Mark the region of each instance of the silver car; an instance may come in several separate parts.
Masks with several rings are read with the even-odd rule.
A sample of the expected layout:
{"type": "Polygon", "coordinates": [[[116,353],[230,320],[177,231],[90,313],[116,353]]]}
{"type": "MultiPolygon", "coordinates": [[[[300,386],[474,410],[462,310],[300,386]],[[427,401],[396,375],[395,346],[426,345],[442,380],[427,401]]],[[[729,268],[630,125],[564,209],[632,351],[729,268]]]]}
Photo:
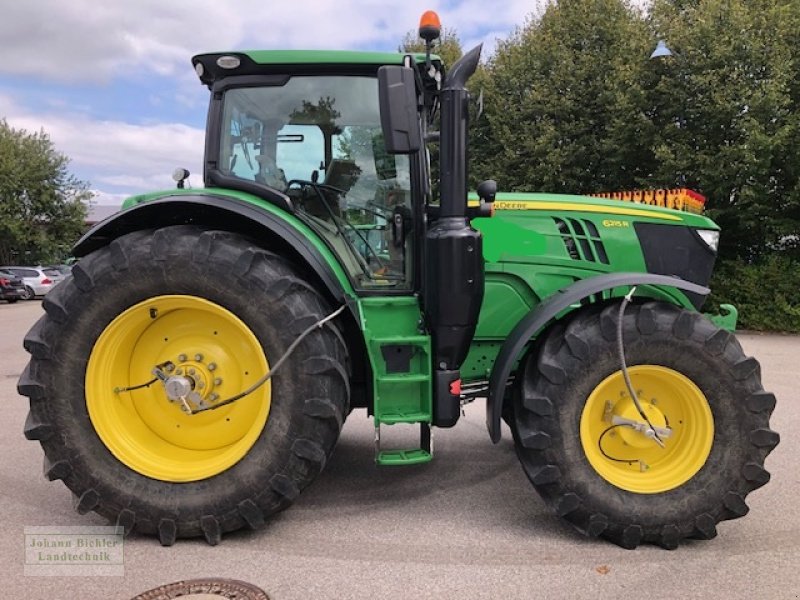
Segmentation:
{"type": "Polygon", "coordinates": [[[48,268],[36,267],[14,266],[4,266],[0,268],[10,272],[22,279],[25,287],[23,299],[30,300],[38,296],[43,296],[49,292],[53,287],[57,283],[65,278],[58,270],[48,268]]]}

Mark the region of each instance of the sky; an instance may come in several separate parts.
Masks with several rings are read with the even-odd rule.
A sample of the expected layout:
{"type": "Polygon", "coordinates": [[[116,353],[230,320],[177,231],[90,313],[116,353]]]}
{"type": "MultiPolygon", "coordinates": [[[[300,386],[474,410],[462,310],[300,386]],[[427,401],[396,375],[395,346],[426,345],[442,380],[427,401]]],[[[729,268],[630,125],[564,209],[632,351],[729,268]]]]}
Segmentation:
{"type": "Polygon", "coordinates": [[[438,11],[443,27],[456,30],[466,50],[483,41],[485,57],[492,53],[498,38],[503,39],[541,10],[544,0],[403,0],[165,0],[30,0],[19,2],[2,0],[0,79],[0,119],[5,118],[12,127],[48,133],[57,150],[71,158],[70,172],[90,184],[97,204],[118,205],[129,195],[174,187],[171,174],[177,166],[191,170],[190,184],[202,186],[202,160],[208,91],[197,79],[190,62],[192,55],[205,52],[259,49],[346,49],[396,51],[406,33],[416,29],[421,14],[429,8],[438,11]]]}

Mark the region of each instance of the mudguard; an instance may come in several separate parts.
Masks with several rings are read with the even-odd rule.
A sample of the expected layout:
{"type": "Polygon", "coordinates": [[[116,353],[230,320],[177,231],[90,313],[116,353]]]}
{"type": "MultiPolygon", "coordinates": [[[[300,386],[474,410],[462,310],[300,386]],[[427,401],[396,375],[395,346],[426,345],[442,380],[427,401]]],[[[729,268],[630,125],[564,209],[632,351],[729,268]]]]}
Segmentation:
{"type": "Polygon", "coordinates": [[[531,338],[542,329],[560,313],[572,305],[588,297],[614,288],[638,285],[653,285],[674,288],[705,296],[711,292],[708,288],[674,277],[643,273],[617,273],[593,277],[576,282],[548,298],[529,312],[514,328],[507,337],[496,360],[491,373],[486,409],[486,423],[492,443],[498,443],[501,438],[501,414],[508,378],[518,357],[531,338]]]}
{"type": "Polygon", "coordinates": [[[346,302],[345,283],[335,273],[329,262],[304,234],[279,216],[244,201],[222,195],[201,192],[196,194],[180,194],[170,195],[128,208],[99,223],[87,232],[73,247],[73,256],[81,257],[125,234],[139,230],[181,224],[207,225],[211,227],[244,234],[255,239],[269,239],[271,243],[287,251],[288,255],[297,257],[314,272],[333,299],[340,302],[346,302]]]}

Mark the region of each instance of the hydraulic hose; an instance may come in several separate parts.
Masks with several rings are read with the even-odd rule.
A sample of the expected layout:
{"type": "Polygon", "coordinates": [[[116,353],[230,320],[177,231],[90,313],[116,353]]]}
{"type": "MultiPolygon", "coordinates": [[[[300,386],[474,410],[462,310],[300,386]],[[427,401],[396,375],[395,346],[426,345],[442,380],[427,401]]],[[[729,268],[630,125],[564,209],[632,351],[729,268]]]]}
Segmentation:
{"type": "Polygon", "coordinates": [[[269,371],[251,386],[242,392],[220,402],[207,407],[192,410],[190,414],[194,414],[217,409],[221,407],[232,403],[252,393],[273,377],[279,368],[283,365],[285,361],[297,347],[301,341],[316,329],[323,327],[324,324],[333,319],[343,312],[347,305],[344,304],[329,315],[318,321],[310,326],[299,335],[292,343],[286,351],[269,371]]]}
{"type": "Polygon", "coordinates": [[[629,393],[639,414],[646,423],[653,434],[653,438],[659,446],[664,447],[664,443],[657,433],[655,428],[644,411],[632,384],[628,371],[625,358],[623,336],[623,319],[625,310],[627,306],[631,301],[637,286],[633,286],[629,292],[623,299],[620,305],[617,326],[617,338],[619,358],[624,380],[629,393]]]}

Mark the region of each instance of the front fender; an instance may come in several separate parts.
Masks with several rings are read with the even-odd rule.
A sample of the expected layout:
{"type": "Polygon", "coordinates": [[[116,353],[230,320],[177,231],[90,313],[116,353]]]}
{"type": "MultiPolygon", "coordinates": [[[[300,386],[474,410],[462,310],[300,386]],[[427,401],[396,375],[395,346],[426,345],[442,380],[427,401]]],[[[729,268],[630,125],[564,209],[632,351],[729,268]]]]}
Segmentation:
{"type": "Polygon", "coordinates": [[[529,312],[524,318],[520,320],[507,337],[494,364],[490,379],[486,410],[486,423],[492,443],[498,443],[501,438],[501,414],[508,378],[520,354],[533,336],[539,332],[560,313],[572,305],[593,295],[616,288],[638,285],[653,285],[674,288],[705,296],[711,292],[708,288],[674,277],[643,273],[617,273],[592,277],[576,282],[548,298],[529,312]]]}

